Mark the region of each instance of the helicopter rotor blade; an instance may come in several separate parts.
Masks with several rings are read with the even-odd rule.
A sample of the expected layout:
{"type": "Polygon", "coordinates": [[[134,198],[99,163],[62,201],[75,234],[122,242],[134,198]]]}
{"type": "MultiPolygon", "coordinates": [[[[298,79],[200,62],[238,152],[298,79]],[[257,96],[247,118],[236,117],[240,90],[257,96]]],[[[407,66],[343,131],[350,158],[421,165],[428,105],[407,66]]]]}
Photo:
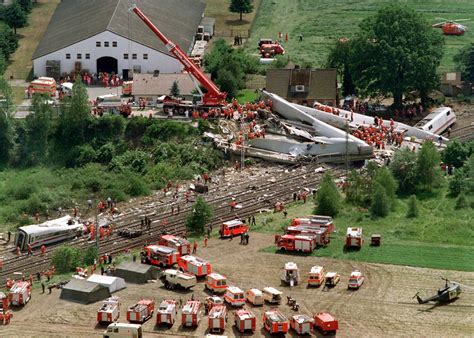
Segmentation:
{"type": "Polygon", "coordinates": [[[457,282],[454,281],[454,283],[455,283],[463,287],[463,288],[467,288],[472,289],[474,290],[474,287],[470,286],[457,282]]]}
{"type": "Polygon", "coordinates": [[[472,19],[456,19],[458,20],[453,20],[453,22],[460,22],[469,21],[472,19]]]}
{"type": "Polygon", "coordinates": [[[439,17],[434,18],[438,20],[451,21],[445,18],[439,17]]]}
{"type": "Polygon", "coordinates": [[[440,23],[433,24],[432,27],[437,28],[443,27],[442,26],[446,23],[444,22],[438,22],[440,23]]]}

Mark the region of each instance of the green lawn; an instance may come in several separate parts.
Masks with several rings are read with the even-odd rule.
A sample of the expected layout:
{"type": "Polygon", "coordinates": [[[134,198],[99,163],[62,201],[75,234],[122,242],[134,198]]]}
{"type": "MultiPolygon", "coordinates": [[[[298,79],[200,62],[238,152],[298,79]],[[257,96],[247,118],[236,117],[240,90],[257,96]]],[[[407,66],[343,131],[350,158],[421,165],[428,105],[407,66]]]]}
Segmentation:
{"type": "Polygon", "coordinates": [[[244,104],[248,102],[252,102],[256,100],[259,96],[259,94],[254,91],[256,90],[248,89],[244,89],[238,92],[236,99],[240,104],[244,104]]]}
{"type": "MultiPolygon", "coordinates": [[[[278,32],[282,32],[283,38],[287,32],[290,40],[283,42],[289,57],[298,63],[310,63],[317,68],[323,66],[330,48],[338,38],[345,37],[350,38],[357,32],[359,23],[368,16],[374,14],[377,9],[391,2],[398,2],[408,6],[425,15],[430,24],[441,21],[436,17],[441,17],[452,20],[459,19],[472,19],[465,25],[474,27],[474,3],[469,0],[401,0],[386,1],[376,0],[336,0],[298,0],[263,0],[252,29],[251,36],[246,47],[249,52],[257,54],[257,41],[261,38],[277,38],[278,32]],[[298,34],[303,34],[303,42],[298,41],[298,34]]],[[[454,66],[452,57],[459,49],[468,44],[474,42],[474,36],[472,29],[462,37],[446,36],[445,54],[439,71],[453,70],[454,66]]]]}
{"type": "MultiPolygon", "coordinates": [[[[348,205],[344,205],[342,212],[335,220],[337,232],[332,236],[332,241],[327,247],[316,250],[312,255],[378,263],[382,263],[468,271],[474,271],[474,234],[473,209],[469,208],[461,210],[454,210],[455,201],[445,196],[445,191],[441,189],[436,196],[420,201],[420,216],[414,220],[405,218],[407,208],[406,199],[399,199],[395,209],[388,217],[380,219],[372,219],[366,210],[360,210],[348,205]],[[346,228],[351,226],[362,227],[365,239],[365,243],[360,251],[344,251],[344,237],[346,228]],[[370,236],[374,233],[380,233],[382,237],[382,247],[369,247],[370,236]]],[[[313,202],[304,204],[297,202],[288,208],[288,219],[284,220],[282,214],[263,214],[258,217],[256,231],[271,233],[282,233],[284,227],[288,225],[291,219],[312,214],[313,208],[313,202]]],[[[275,246],[263,248],[263,252],[275,252],[275,246]]]]}

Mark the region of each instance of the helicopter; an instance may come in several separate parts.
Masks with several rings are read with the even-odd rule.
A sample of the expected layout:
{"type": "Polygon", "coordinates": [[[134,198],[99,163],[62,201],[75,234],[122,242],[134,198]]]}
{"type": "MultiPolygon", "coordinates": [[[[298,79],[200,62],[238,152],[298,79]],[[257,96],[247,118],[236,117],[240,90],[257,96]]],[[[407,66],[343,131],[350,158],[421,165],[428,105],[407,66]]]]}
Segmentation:
{"type": "Polygon", "coordinates": [[[443,21],[432,25],[432,27],[437,28],[442,28],[443,32],[443,34],[448,35],[454,35],[458,36],[462,35],[468,30],[467,27],[459,23],[459,22],[464,21],[468,21],[471,19],[446,20],[448,19],[440,18],[436,18],[438,19],[445,20],[443,21]]]}
{"type": "Polygon", "coordinates": [[[445,282],[445,286],[437,290],[437,294],[427,298],[423,300],[419,295],[418,291],[413,298],[416,298],[419,304],[424,304],[429,302],[448,303],[458,298],[461,293],[461,284],[463,287],[472,288],[456,282],[450,281],[446,278],[442,278],[445,282]]]}

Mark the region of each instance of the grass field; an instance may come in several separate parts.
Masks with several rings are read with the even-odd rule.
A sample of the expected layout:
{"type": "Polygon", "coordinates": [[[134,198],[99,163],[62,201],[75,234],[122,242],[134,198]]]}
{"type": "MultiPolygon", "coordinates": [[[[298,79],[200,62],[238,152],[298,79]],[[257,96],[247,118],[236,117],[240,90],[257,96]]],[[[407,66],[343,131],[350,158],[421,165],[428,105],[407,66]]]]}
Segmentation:
{"type": "Polygon", "coordinates": [[[242,31],[250,29],[258,8],[262,0],[253,0],[254,10],[252,13],[242,15],[244,16],[242,21],[238,20],[240,18],[238,13],[231,13],[228,9],[230,1],[228,0],[205,0],[206,4],[205,15],[216,19],[216,31],[220,32],[224,31],[237,30],[241,30],[242,31]]]}
{"type": "MultiPolygon", "coordinates": [[[[343,211],[335,220],[337,232],[332,237],[331,243],[325,248],[321,248],[315,251],[313,255],[361,261],[446,269],[469,271],[474,271],[474,252],[472,248],[474,235],[473,212],[471,208],[460,210],[454,210],[454,200],[446,197],[443,189],[435,197],[420,201],[420,216],[415,219],[406,219],[407,204],[405,199],[398,200],[395,210],[388,217],[381,219],[372,219],[366,210],[360,210],[348,205],[344,205],[343,211]],[[346,228],[351,226],[362,227],[366,239],[365,244],[360,251],[344,251],[344,237],[346,228]],[[382,237],[382,247],[369,247],[369,238],[372,233],[380,233],[382,237]]],[[[288,209],[288,219],[284,220],[281,213],[259,216],[256,231],[272,233],[282,233],[284,227],[288,225],[291,218],[312,214],[313,208],[313,203],[302,204],[298,202],[288,209]]],[[[275,252],[275,246],[264,248],[264,252],[275,252]]]]}
{"type": "MultiPolygon", "coordinates": [[[[315,67],[323,66],[329,50],[338,38],[345,37],[351,38],[357,32],[359,23],[368,16],[373,14],[381,7],[392,2],[397,2],[408,6],[423,14],[430,24],[441,21],[435,18],[442,17],[450,20],[461,19],[472,19],[465,25],[474,27],[474,3],[470,0],[348,0],[263,0],[252,29],[251,36],[246,47],[249,52],[256,53],[257,41],[261,38],[277,38],[278,32],[282,32],[284,38],[286,32],[290,39],[283,43],[290,58],[299,64],[310,63],[315,67]],[[303,33],[303,42],[298,42],[298,35],[303,33]]],[[[461,37],[451,36],[446,36],[445,53],[439,71],[454,70],[454,65],[452,58],[460,48],[474,41],[474,34],[472,30],[461,37]]]]}

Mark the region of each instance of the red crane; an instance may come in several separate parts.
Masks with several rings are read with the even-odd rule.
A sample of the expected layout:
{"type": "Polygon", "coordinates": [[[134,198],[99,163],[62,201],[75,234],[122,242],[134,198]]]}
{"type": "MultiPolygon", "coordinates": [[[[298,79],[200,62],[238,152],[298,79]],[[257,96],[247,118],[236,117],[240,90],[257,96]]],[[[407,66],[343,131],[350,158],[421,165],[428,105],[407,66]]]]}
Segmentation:
{"type": "Polygon", "coordinates": [[[207,91],[203,97],[203,106],[221,106],[226,104],[225,100],[227,95],[225,92],[221,92],[217,86],[209,79],[205,75],[201,69],[192,62],[185,53],[181,50],[179,46],[174,43],[165,36],[146,16],[135,4],[131,8],[138,16],[158,37],[165,45],[169,52],[173,54],[182,64],[185,70],[194,76],[207,91]]]}

